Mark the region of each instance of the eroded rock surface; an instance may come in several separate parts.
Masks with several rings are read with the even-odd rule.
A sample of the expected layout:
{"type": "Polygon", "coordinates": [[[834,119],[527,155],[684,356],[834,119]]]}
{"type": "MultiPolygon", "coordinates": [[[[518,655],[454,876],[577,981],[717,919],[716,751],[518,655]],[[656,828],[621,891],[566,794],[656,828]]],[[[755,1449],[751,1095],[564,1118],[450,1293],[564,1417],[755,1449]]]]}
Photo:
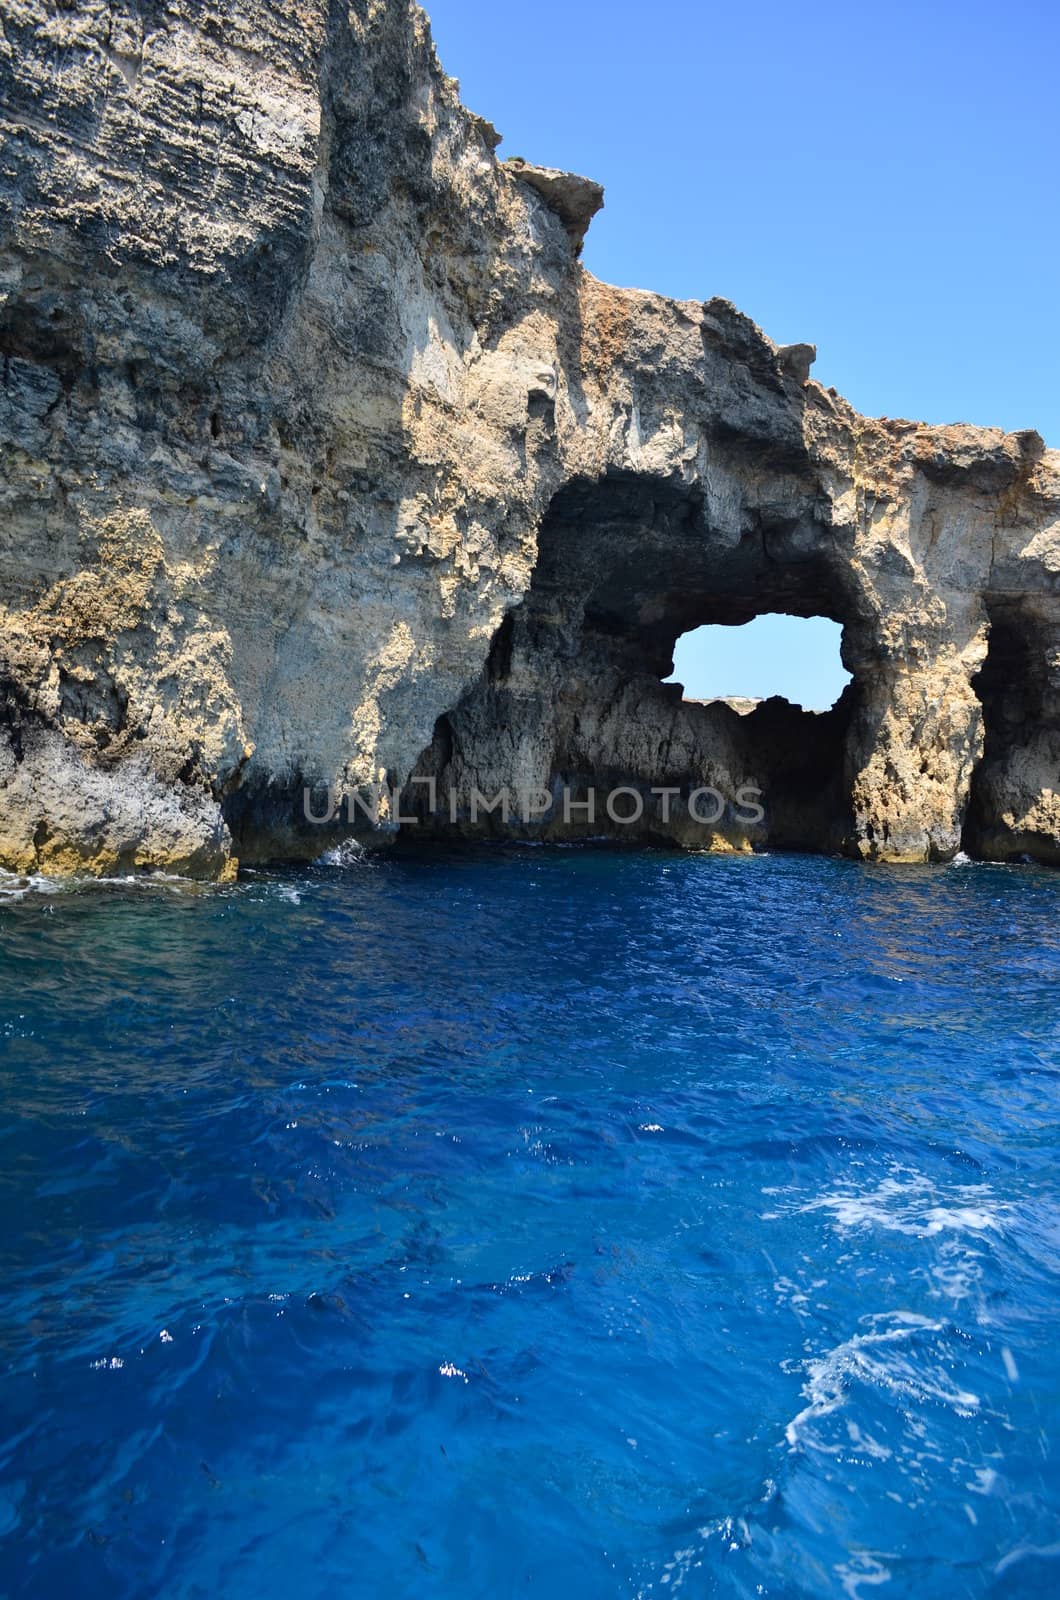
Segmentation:
{"type": "MultiPolygon", "coordinates": [[[[497,158],[495,130],[466,109],[435,59],[425,15],[403,0],[200,6],[177,0],[58,9],[8,0],[0,43],[0,138],[0,864],[20,870],[166,868],[223,877],[237,859],[320,851],[327,833],[303,816],[303,789],[340,794],[429,774],[455,790],[624,784],[647,796],[641,835],[727,849],[766,843],[910,862],[972,852],[1060,861],[1060,456],[1033,434],[866,419],[809,377],[812,345],[778,347],[726,301],[680,302],[599,284],[578,263],[579,242],[602,195],[590,180],[497,158]],[[677,635],[703,622],[741,622],[770,609],[839,620],[852,686],[826,717],[769,701],[744,717],[728,706],[685,704],[664,684],[677,635]],[[733,798],[746,783],[764,791],[764,820],[695,821],[682,800],[704,780],[733,798]],[[676,786],[680,798],[664,819],[652,786],[676,786]]],[[[557,807],[529,826],[539,835],[609,831],[557,807]]],[[[476,832],[460,802],[419,825],[476,832]]]]}

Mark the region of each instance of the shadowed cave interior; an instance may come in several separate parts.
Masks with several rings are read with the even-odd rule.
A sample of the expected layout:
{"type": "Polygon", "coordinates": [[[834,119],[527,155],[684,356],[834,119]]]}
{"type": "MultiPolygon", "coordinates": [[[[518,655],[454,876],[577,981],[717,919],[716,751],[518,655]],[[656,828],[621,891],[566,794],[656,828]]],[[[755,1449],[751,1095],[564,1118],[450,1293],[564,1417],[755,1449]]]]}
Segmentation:
{"type": "Polygon", "coordinates": [[[972,779],[962,844],[967,853],[981,859],[1011,859],[1022,854],[1060,864],[1055,839],[1036,831],[1022,834],[1012,825],[1036,791],[1040,770],[1056,772],[1060,788],[1060,655],[1050,617],[1034,598],[1015,593],[987,597],[989,632],[986,660],[972,683],[983,708],[983,752],[972,779]]]}
{"type": "Polygon", "coordinates": [[[677,638],[703,625],[739,626],[766,612],[850,622],[837,572],[822,553],[821,530],[810,522],[771,522],[766,518],[729,542],[705,526],[701,497],[675,486],[616,476],[597,484],[573,484],[557,496],[541,531],[539,561],[527,600],[503,619],[480,679],[440,721],[414,776],[436,781],[435,808],[422,781],[411,807],[431,833],[557,839],[603,837],[719,848],[843,849],[851,828],[844,749],[858,697],[856,677],[828,712],[808,712],[777,695],[754,706],[686,699],[679,683],[669,683],[677,638]],[[514,798],[506,813],[473,804],[474,794],[491,800],[503,790],[514,798]],[[617,788],[634,791],[613,805],[626,821],[610,814],[605,797],[617,788]],[[513,802],[522,795],[535,797],[531,808],[513,802]]]}

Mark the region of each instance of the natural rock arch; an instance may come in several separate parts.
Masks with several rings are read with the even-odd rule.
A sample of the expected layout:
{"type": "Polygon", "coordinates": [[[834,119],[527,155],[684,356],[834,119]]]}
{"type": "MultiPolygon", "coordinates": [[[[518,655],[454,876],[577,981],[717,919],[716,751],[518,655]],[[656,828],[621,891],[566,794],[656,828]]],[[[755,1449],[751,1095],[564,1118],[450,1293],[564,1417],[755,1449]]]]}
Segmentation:
{"type": "MultiPolygon", "coordinates": [[[[434,779],[438,801],[433,813],[421,795],[419,824],[436,832],[570,838],[605,835],[668,840],[697,847],[739,849],[767,846],[876,857],[947,858],[959,848],[970,774],[979,750],[978,708],[961,655],[932,717],[914,723],[912,740],[891,713],[895,700],[930,693],[904,661],[888,676],[884,642],[854,576],[845,531],[815,520],[813,503],[763,511],[744,507],[736,533],[711,526],[700,487],[614,471],[596,482],[573,480],[554,497],[541,528],[537,563],[527,599],[504,619],[479,680],[443,718],[415,776],[434,779]],[[737,624],[776,611],[798,616],[828,615],[844,628],[844,661],[854,678],[830,712],[814,714],[776,698],[743,715],[724,703],[684,702],[679,686],[665,683],[677,637],[703,623],[737,624]],[[551,794],[551,807],[509,816],[470,807],[470,796],[551,794]],[[642,796],[643,812],[634,823],[609,816],[602,797],[613,787],[630,787],[642,796]],[[707,822],[687,801],[703,785],[726,797],[725,812],[707,822]],[[753,820],[737,797],[759,794],[762,817],[753,820]],[[902,768],[915,763],[913,782],[902,768]]],[[[919,672],[938,688],[948,646],[931,651],[926,640],[919,672]]]]}

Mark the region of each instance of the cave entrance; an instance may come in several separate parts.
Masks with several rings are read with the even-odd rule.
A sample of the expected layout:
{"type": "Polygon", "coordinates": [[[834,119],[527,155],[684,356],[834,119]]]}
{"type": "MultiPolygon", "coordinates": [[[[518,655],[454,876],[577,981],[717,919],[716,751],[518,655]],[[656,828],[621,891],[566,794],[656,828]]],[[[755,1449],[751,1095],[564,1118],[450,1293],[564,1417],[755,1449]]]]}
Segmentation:
{"type": "Polygon", "coordinates": [[[834,706],[852,679],[841,659],[842,628],[838,622],[823,616],[805,617],[768,612],[741,626],[705,625],[681,635],[674,646],[674,670],[666,681],[680,683],[688,700],[706,702],[722,699],[747,712],[756,704],[778,695],[807,712],[824,712],[834,706]]]}
{"type": "Polygon", "coordinates": [[[439,834],[557,839],[596,837],[671,842],[695,848],[843,851],[851,838],[851,781],[846,750],[861,691],[838,664],[837,635],[856,624],[842,566],[815,519],[814,500],[795,516],[748,512],[741,530],[719,532],[697,487],[615,472],[599,480],[573,482],[556,495],[540,530],[538,559],[529,593],[500,625],[479,681],[440,719],[415,775],[437,797],[420,821],[439,834]],[[732,638],[756,620],[743,636],[752,641],[772,632],[773,682],[734,673],[735,682],[684,674],[689,687],[708,691],[688,698],[672,674],[677,641],[704,628],[732,638]],[[528,791],[544,802],[530,821],[517,815],[513,798],[528,791]],[[737,709],[716,697],[759,688],[754,704],[737,709]],[[476,808],[476,796],[512,798],[509,810],[476,808]],[[620,810],[637,821],[616,820],[606,797],[623,790],[620,810]],[[800,671],[811,661],[828,664],[816,680],[800,671]]]}
{"type": "Polygon", "coordinates": [[[1021,597],[1005,596],[987,601],[989,634],[986,658],[972,684],[983,707],[983,755],[973,774],[962,840],[963,848],[976,858],[996,860],[1017,859],[1025,855],[1060,863],[1060,836],[1055,795],[1060,764],[1060,698],[1054,661],[1059,661],[1051,623],[1021,597]]]}

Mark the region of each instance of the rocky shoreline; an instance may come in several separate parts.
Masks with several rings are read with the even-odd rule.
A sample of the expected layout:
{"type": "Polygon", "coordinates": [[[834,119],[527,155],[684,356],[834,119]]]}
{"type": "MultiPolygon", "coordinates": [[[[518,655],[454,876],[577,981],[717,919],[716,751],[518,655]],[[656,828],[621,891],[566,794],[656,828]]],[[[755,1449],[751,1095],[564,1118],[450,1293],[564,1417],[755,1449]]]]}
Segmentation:
{"type": "MultiPolygon", "coordinates": [[[[811,377],[812,346],[779,347],[725,300],[679,301],[598,283],[578,259],[602,190],[587,179],[498,158],[496,131],[465,107],[435,57],[426,16],[407,2],[122,5],[73,13],[15,1],[4,20],[0,133],[0,866],[20,872],[167,870],[224,879],[243,861],[320,853],[321,832],[303,818],[303,791],[349,793],[431,779],[445,791],[650,789],[757,786],[770,799],[752,844],[906,862],[972,857],[1060,862],[1060,457],[1035,434],[865,418],[811,377]],[[678,635],[704,623],[739,624],[770,610],[839,621],[850,684],[834,710],[817,716],[773,699],[748,710],[684,701],[668,677],[678,635]]],[[[724,828],[695,825],[645,815],[643,838],[733,849],[724,828]]],[[[561,817],[535,821],[536,837],[584,837],[599,824],[561,817]]],[[[420,810],[432,836],[468,835],[467,817],[420,810]]],[[[490,836],[526,830],[489,818],[490,836]]]]}

